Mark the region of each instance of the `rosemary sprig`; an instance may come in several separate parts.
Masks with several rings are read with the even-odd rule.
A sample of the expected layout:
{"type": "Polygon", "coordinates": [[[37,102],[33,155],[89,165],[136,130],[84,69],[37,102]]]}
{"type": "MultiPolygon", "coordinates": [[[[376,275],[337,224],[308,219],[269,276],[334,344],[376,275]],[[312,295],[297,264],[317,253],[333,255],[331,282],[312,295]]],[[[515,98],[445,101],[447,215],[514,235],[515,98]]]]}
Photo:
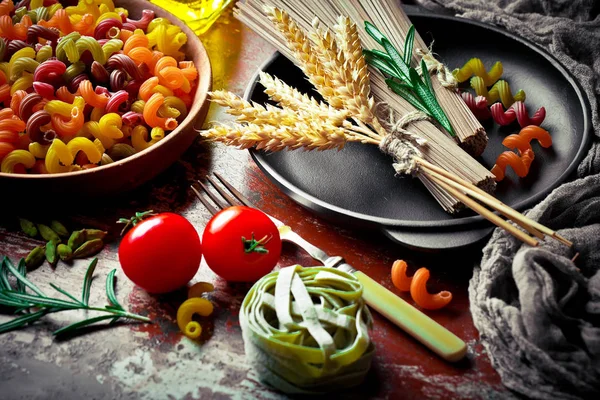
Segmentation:
{"type": "Polygon", "coordinates": [[[0,265],[0,305],[14,309],[15,314],[22,314],[10,321],[0,325],[0,333],[2,333],[21,328],[40,319],[50,313],[72,310],[85,310],[101,312],[107,314],[85,319],[57,330],[52,334],[57,335],[73,332],[82,327],[88,326],[101,321],[111,319],[111,324],[122,318],[134,319],[145,322],[150,322],[150,318],[127,312],[118,302],[114,291],[116,270],[112,270],[107,276],[106,285],[106,292],[110,305],[103,307],[93,307],[88,304],[93,276],[98,260],[94,258],[87,269],[82,287],[81,300],[54,284],[50,284],[51,287],[68,298],[68,300],[47,296],[34,284],[26,278],[25,260],[21,260],[17,269],[8,257],[4,257],[0,265]],[[12,286],[9,279],[9,273],[16,278],[16,287],[12,286]],[[27,293],[26,288],[30,289],[32,293],[27,293]]]}
{"type": "Polygon", "coordinates": [[[414,44],[415,28],[411,25],[406,38],[402,55],[380,31],[371,23],[365,20],[365,31],[383,47],[385,51],[375,49],[363,51],[368,63],[378,69],[387,77],[386,83],[392,90],[406,100],[418,110],[435,119],[451,136],[456,136],[450,122],[435,96],[428,71],[423,59],[420,66],[421,76],[410,64],[414,44]]]}

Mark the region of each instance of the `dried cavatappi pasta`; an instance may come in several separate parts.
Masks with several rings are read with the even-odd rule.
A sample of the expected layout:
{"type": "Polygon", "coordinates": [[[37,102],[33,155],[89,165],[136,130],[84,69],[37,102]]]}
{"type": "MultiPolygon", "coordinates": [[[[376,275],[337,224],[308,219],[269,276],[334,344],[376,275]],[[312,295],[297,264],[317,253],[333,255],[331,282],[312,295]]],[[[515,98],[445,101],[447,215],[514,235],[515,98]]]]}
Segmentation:
{"type": "Polygon", "coordinates": [[[63,7],[59,2],[47,5],[41,0],[21,2],[17,8],[12,0],[0,0],[0,154],[1,173],[60,173],[92,168],[119,160],[146,149],[159,142],[187,116],[199,75],[192,61],[185,61],[181,49],[188,39],[180,28],[163,18],[156,18],[152,10],[143,10],[140,20],[130,19],[126,9],[115,7],[111,0],[81,0],[75,6],[63,7]]]}

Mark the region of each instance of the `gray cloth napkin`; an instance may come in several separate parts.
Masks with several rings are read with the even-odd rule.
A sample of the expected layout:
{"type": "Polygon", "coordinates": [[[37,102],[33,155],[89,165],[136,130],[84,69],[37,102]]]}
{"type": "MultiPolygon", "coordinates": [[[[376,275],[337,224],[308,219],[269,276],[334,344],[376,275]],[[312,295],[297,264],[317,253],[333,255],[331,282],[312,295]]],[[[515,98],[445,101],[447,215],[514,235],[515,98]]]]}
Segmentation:
{"type": "Polygon", "coordinates": [[[501,26],[546,48],[576,76],[585,90],[593,110],[592,121],[596,139],[591,150],[578,169],[579,180],[561,186],[527,214],[573,241],[574,247],[580,254],[575,264],[571,260],[574,251],[553,240],[546,240],[540,248],[530,248],[502,230],[496,229],[484,250],[481,265],[475,268],[469,288],[471,311],[482,341],[504,384],[511,389],[532,398],[549,399],[600,398],[600,174],[600,122],[598,102],[600,98],[600,1],[588,0],[417,0],[421,5],[437,11],[451,11],[463,17],[501,26]]]}

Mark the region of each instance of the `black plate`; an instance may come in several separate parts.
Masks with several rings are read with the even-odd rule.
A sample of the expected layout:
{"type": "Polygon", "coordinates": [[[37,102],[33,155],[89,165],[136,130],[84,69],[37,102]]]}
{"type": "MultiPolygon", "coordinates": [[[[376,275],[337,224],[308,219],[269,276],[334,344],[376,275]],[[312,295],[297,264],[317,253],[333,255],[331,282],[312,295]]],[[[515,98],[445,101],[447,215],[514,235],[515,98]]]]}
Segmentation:
{"type": "MultiPolygon", "coordinates": [[[[394,176],[391,158],[381,153],[376,146],[351,143],[341,151],[308,152],[298,151],[271,153],[252,151],[252,156],[260,167],[279,187],[296,201],[324,217],[356,226],[380,228],[391,238],[400,243],[422,249],[440,249],[461,247],[476,242],[487,236],[491,230],[491,225],[480,217],[468,211],[455,216],[447,215],[418,179],[394,176]]],[[[445,64],[453,68],[461,65],[471,57],[480,57],[488,67],[500,59],[504,66],[504,76],[514,93],[519,89],[526,90],[526,104],[530,114],[541,106],[546,107],[547,116],[542,126],[552,134],[554,144],[549,150],[534,144],[536,158],[527,177],[520,180],[511,170],[504,181],[499,183],[495,196],[518,210],[530,208],[544,198],[549,192],[567,179],[584,156],[589,146],[591,125],[589,106],[581,89],[571,74],[550,55],[532,43],[494,27],[458,18],[415,13],[408,15],[426,42],[435,39],[434,50],[445,64]]],[[[281,79],[302,91],[316,94],[300,70],[277,52],[261,69],[281,79]]],[[[489,143],[480,161],[490,169],[499,154],[507,149],[500,144],[503,138],[520,130],[517,124],[501,128],[491,120],[484,124],[489,136],[489,143]]],[[[246,97],[260,103],[269,100],[255,77],[246,91],[246,97]]]]}

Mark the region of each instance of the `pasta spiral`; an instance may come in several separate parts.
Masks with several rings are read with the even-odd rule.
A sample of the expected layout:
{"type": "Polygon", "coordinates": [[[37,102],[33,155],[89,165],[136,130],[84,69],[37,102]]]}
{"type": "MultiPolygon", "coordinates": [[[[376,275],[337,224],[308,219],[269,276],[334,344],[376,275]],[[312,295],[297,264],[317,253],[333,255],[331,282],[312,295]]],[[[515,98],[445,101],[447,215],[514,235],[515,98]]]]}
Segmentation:
{"type": "Polygon", "coordinates": [[[489,71],[486,71],[484,64],[479,58],[473,58],[468,61],[459,69],[455,69],[452,73],[459,83],[467,80],[474,75],[482,78],[484,83],[487,87],[491,86],[499,80],[503,73],[503,66],[500,61],[496,62],[489,71]]]}
{"type": "Polygon", "coordinates": [[[145,149],[159,142],[187,116],[199,74],[192,61],[184,61],[181,49],[187,38],[180,28],[164,18],[156,18],[153,11],[143,9],[139,20],[128,18],[128,10],[115,7],[112,0],[79,0],[76,4],[65,8],[54,0],[23,0],[15,4],[13,0],[0,0],[0,102],[4,108],[0,110],[0,163],[4,163],[4,169],[13,173],[59,173],[91,168],[109,163],[145,149]]]}
{"type": "Polygon", "coordinates": [[[504,80],[500,80],[495,83],[489,91],[488,90],[482,78],[475,76],[470,81],[471,86],[475,91],[477,95],[485,97],[490,105],[499,100],[500,100],[505,108],[509,108],[515,101],[525,101],[526,95],[524,91],[520,89],[513,97],[509,84],[504,80]]]}
{"type": "Polygon", "coordinates": [[[517,101],[509,108],[505,112],[501,103],[495,103],[490,107],[491,114],[495,122],[503,126],[508,125],[517,120],[521,127],[525,127],[531,125],[540,126],[546,115],[546,111],[544,107],[540,107],[534,114],[533,116],[529,117],[525,104],[521,101],[517,101]]]}

